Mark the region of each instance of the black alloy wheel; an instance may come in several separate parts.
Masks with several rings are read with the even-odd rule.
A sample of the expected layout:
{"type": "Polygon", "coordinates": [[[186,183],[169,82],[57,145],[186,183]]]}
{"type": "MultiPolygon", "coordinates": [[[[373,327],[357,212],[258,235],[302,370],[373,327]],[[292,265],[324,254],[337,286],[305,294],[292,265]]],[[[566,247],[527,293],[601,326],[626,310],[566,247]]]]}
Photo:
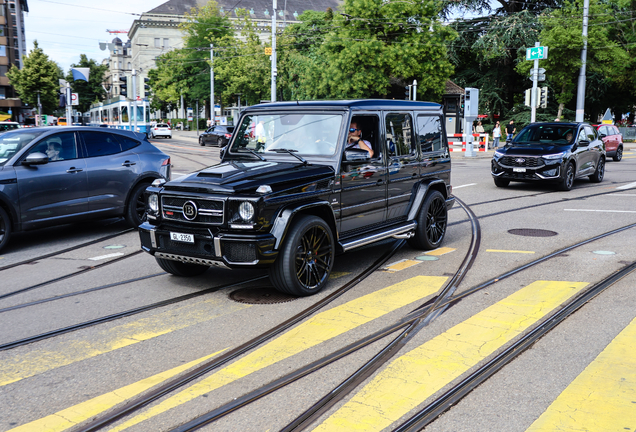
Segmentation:
{"type": "Polygon", "coordinates": [[[613,160],[616,161],[621,161],[622,159],[623,152],[623,148],[622,146],[618,146],[616,153],[613,157],[613,160]]]}
{"type": "Polygon", "coordinates": [[[217,147],[221,148],[222,146],[223,148],[223,139],[222,137],[218,137],[217,140],[217,147]]]}
{"type": "Polygon", "coordinates": [[[335,250],[333,235],[329,226],[319,217],[307,215],[300,215],[294,221],[276,261],[269,269],[270,279],[275,287],[279,291],[298,296],[307,296],[317,293],[327,284],[334,260],[335,250]]]}
{"type": "Polygon", "coordinates": [[[445,236],[447,225],[447,209],[445,199],[441,192],[434,190],[428,193],[417,216],[417,226],[415,232],[415,236],[408,240],[409,244],[416,249],[431,250],[439,247],[442,243],[445,236]]]}
{"type": "Polygon", "coordinates": [[[147,220],[146,203],[144,192],[149,185],[148,183],[141,183],[134,188],[130,196],[125,215],[127,221],[132,227],[136,228],[147,220]]]}
{"type": "Polygon", "coordinates": [[[6,211],[0,206],[0,251],[4,248],[8,242],[11,235],[11,221],[6,211]]]}
{"type": "Polygon", "coordinates": [[[575,176],[575,168],[573,163],[569,162],[566,167],[564,171],[564,175],[559,184],[559,190],[566,191],[570,191],[573,185],[575,176]]]}
{"type": "Polygon", "coordinates": [[[205,146],[205,144],[202,136],[200,137],[199,138],[199,145],[201,146],[205,146]]]}
{"type": "Polygon", "coordinates": [[[160,267],[165,271],[176,276],[187,277],[191,277],[196,276],[202,274],[209,269],[209,266],[196,264],[192,264],[160,258],[155,257],[156,260],[160,267]]]}
{"type": "Polygon", "coordinates": [[[604,177],[605,167],[605,159],[602,157],[600,157],[595,171],[594,174],[589,176],[590,181],[594,183],[601,183],[604,177]]]}

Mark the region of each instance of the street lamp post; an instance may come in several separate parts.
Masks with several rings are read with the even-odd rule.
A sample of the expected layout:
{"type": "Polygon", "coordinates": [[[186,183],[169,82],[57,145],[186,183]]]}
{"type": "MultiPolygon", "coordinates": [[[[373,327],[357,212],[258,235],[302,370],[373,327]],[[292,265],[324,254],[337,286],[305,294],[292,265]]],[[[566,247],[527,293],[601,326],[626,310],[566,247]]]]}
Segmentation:
{"type": "Polygon", "coordinates": [[[273,0],[272,26],[272,43],[271,66],[271,101],[274,102],[276,101],[276,86],[277,68],[276,45],[276,18],[277,0],[273,0]]]}
{"type": "Polygon", "coordinates": [[[210,79],[211,93],[210,105],[211,111],[211,125],[215,125],[215,108],[214,85],[214,78],[213,61],[214,59],[213,44],[210,44],[210,50],[211,48],[210,57],[211,62],[210,67],[211,81],[210,79]]]}

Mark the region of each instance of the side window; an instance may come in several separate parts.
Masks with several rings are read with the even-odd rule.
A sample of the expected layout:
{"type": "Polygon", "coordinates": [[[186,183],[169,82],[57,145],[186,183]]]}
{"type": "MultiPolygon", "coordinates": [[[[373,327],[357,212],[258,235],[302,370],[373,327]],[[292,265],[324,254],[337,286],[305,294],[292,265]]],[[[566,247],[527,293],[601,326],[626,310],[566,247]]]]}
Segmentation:
{"type": "Polygon", "coordinates": [[[585,129],[582,127],[579,131],[577,138],[577,142],[581,141],[582,140],[586,140],[587,138],[585,133],[585,129]]]}
{"type": "MultiPolygon", "coordinates": [[[[372,159],[378,159],[382,157],[382,151],[380,143],[379,126],[379,117],[376,115],[358,115],[352,117],[350,126],[351,126],[359,130],[353,134],[359,134],[359,138],[368,146],[373,150],[373,154],[372,159]]],[[[351,140],[351,132],[347,138],[351,140]]],[[[349,146],[345,146],[347,149],[349,146]]]]}
{"type": "Polygon", "coordinates": [[[28,154],[39,152],[46,154],[49,158],[49,161],[53,161],[77,159],[77,149],[75,137],[75,133],[71,132],[66,132],[47,137],[30,150],[28,154]]]}
{"type": "Polygon", "coordinates": [[[122,106],[121,109],[121,121],[126,123],[129,122],[128,109],[128,107],[126,106],[122,106]]]}
{"type": "Polygon", "coordinates": [[[109,133],[95,132],[81,132],[87,151],[89,157],[94,157],[115,154],[121,152],[121,145],[114,135],[109,133]]]}
{"type": "Polygon", "coordinates": [[[432,116],[418,115],[417,120],[417,141],[420,146],[422,153],[438,151],[444,150],[443,149],[442,128],[440,116],[432,116]]]}
{"type": "Polygon", "coordinates": [[[586,125],[584,128],[586,136],[586,139],[590,141],[590,142],[596,140],[597,136],[596,137],[596,133],[594,130],[591,126],[586,125]]]}
{"type": "Polygon", "coordinates": [[[119,135],[117,137],[120,142],[122,150],[122,151],[126,151],[131,149],[141,144],[137,141],[131,138],[119,135]]]}
{"type": "Polygon", "coordinates": [[[386,134],[387,148],[390,156],[394,157],[398,156],[413,155],[417,154],[417,147],[413,137],[413,126],[412,119],[410,114],[405,114],[391,113],[386,115],[386,134]]]}
{"type": "Polygon", "coordinates": [[[613,134],[619,135],[620,134],[620,130],[615,126],[612,126],[613,134]]]}

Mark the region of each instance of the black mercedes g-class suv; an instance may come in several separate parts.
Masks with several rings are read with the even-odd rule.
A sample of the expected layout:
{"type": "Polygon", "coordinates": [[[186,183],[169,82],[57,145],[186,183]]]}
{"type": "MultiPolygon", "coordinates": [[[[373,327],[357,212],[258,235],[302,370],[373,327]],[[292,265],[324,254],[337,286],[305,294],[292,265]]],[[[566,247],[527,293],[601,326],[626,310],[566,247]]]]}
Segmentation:
{"type": "Polygon", "coordinates": [[[455,204],[450,183],[451,163],[441,106],[435,103],[389,100],[269,102],[244,109],[228,145],[223,149],[221,163],[169,182],[157,181],[147,189],[147,221],[140,226],[141,248],[154,256],[160,267],[173,275],[192,276],[205,272],[211,265],[232,268],[268,268],[272,284],[281,291],[300,296],[315,294],[327,283],[336,254],[391,237],[406,238],[414,248],[433,249],[441,246],[447,227],[447,211],[455,204]]]}

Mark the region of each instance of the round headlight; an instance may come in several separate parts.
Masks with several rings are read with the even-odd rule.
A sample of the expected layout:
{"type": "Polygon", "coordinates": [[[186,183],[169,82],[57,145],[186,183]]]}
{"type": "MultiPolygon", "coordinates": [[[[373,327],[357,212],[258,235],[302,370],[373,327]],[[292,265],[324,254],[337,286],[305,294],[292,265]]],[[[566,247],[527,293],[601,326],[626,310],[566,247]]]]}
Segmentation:
{"type": "Polygon", "coordinates": [[[247,222],[251,220],[254,216],[255,210],[254,212],[254,207],[252,203],[245,201],[247,202],[242,202],[239,207],[239,214],[242,219],[247,222]]]}
{"type": "Polygon", "coordinates": [[[154,212],[158,212],[159,208],[158,200],[158,196],[155,194],[151,194],[148,199],[148,203],[150,210],[154,212]]]}

